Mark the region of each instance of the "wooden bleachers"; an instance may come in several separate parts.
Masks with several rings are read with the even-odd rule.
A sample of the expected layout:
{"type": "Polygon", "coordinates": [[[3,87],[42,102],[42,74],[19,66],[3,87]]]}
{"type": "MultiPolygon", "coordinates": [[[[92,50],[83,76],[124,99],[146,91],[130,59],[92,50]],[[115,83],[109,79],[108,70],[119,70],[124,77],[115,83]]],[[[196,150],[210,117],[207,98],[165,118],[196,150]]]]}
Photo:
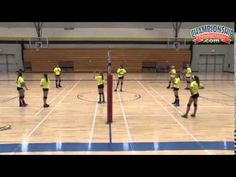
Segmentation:
{"type": "Polygon", "coordinates": [[[143,61],[142,64],[142,72],[156,72],[157,70],[157,62],[156,61],[152,61],[146,62],[148,61],[143,61]]]}
{"type": "MultiPolygon", "coordinates": [[[[74,72],[85,72],[102,71],[106,71],[107,53],[107,49],[103,48],[49,48],[45,49],[40,49],[38,52],[34,49],[24,49],[25,62],[31,63],[32,68],[32,72],[47,72],[52,71],[55,65],[61,62],[69,62],[71,66],[67,66],[73,69],[74,72]]],[[[159,65],[169,65],[173,64],[178,68],[182,68],[184,63],[189,63],[190,61],[191,53],[189,49],[181,49],[177,52],[175,49],[171,49],[135,48],[115,48],[111,49],[112,55],[113,73],[121,63],[124,65],[128,72],[142,72],[143,63],[155,62],[159,65]]]]}

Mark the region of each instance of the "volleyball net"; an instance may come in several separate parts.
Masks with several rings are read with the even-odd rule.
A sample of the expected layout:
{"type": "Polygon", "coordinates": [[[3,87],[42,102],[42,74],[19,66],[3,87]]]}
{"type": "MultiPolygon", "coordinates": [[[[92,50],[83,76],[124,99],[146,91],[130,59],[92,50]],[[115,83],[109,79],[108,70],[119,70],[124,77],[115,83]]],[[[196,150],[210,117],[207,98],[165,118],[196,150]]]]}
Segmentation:
{"type": "Polygon", "coordinates": [[[113,117],[112,115],[113,111],[113,103],[112,105],[113,99],[112,95],[113,91],[113,84],[112,67],[112,56],[111,51],[108,51],[107,56],[108,54],[107,65],[107,122],[108,124],[112,123],[113,117]]]}

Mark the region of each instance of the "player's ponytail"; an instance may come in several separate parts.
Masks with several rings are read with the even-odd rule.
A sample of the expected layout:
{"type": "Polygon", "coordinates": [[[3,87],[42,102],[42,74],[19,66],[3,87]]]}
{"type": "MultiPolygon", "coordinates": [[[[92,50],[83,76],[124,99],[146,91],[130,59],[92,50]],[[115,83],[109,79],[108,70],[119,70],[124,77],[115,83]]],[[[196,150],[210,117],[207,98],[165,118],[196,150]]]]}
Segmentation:
{"type": "Polygon", "coordinates": [[[102,77],[102,80],[104,80],[103,72],[100,72],[100,76],[102,77]]]}
{"type": "Polygon", "coordinates": [[[22,73],[20,72],[19,71],[18,76],[16,80],[16,84],[17,82],[20,76],[21,77],[22,77],[22,73]]]}
{"type": "Polygon", "coordinates": [[[194,78],[194,79],[197,83],[199,87],[200,86],[200,82],[199,77],[195,75],[194,78]]]}
{"type": "Polygon", "coordinates": [[[48,77],[46,73],[44,73],[44,77],[46,81],[47,83],[48,81],[48,77]]]}

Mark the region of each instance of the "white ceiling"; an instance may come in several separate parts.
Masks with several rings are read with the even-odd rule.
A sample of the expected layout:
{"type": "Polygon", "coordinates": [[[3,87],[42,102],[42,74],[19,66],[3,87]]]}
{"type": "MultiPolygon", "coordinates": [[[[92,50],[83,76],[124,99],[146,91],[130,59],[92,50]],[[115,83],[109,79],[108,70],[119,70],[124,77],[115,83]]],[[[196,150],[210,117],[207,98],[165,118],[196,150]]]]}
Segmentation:
{"type": "MultiPolygon", "coordinates": [[[[172,28],[172,22],[44,22],[43,27],[50,28],[158,28],[172,28]]],[[[217,24],[224,25],[226,26],[234,29],[234,23],[232,22],[183,22],[181,28],[188,29],[194,28],[194,27],[207,24],[217,24]]],[[[34,23],[32,22],[0,22],[0,27],[17,28],[15,27],[26,28],[33,27],[34,29],[34,23]]]]}

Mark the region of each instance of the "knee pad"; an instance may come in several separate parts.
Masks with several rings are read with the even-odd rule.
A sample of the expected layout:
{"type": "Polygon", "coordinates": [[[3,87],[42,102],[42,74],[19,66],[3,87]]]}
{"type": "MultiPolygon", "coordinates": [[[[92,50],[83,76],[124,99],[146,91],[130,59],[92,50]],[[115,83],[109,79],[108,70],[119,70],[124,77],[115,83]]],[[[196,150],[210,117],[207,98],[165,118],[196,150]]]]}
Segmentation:
{"type": "Polygon", "coordinates": [[[60,82],[61,82],[60,78],[59,81],[60,82]]]}
{"type": "Polygon", "coordinates": [[[18,98],[22,99],[25,97],[21,96],[18,98]]]}
{"type": "Polygon", "coordinates": [[[197,104],[194,104],[194,107],[197,107],[197,104]]]}
{"type": "Polygon", "coordinates": [[[47,99],[47,97],[45,96],[42,98],[47,99]]]}
{"type": "Polygon", "coordinates": [[[187,107],[190,107],[192,105],[188,104],[187,103],[187,107]]]}
{"type": "Polygon", "coordinates": [[[179,96],[176,96],[174,97],[179,98],[179,96]]]}
{"type": "Polygon", "coordinates": [[[190,83],[190,81],[187,81],[187,83],[190,83]]]}

